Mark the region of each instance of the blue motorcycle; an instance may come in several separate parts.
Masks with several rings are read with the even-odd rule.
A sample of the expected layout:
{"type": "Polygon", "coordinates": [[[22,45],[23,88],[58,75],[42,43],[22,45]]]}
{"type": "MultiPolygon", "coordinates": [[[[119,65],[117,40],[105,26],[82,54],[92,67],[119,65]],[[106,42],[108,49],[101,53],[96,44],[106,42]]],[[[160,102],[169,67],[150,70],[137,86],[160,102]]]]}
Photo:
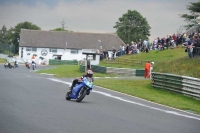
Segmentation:
{"type": "Polygon", "coordinates": [[[67,92],[66,96],[66,100],[75,99],[76,99],[76,102],[81,102],[87,94],[88,95],[89,95],[91,90],[92,90],[93,86],[93,79],[88,77],[84,77],[81,83],[77,84],[72,88],[72,92],[67,92]]]}

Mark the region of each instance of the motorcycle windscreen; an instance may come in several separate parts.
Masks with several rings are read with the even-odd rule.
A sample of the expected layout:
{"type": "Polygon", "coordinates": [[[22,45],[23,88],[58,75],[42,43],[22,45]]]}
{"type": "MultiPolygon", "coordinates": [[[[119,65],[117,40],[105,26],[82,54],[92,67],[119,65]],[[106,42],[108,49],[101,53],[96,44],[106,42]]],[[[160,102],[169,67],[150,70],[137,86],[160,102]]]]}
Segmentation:
{"type": "Polygon", "coordinates": [[[93,85],[93,83],[92,78],[84,78],[84,81],[85,85],[91,89],[92,89],[93,85]]]}

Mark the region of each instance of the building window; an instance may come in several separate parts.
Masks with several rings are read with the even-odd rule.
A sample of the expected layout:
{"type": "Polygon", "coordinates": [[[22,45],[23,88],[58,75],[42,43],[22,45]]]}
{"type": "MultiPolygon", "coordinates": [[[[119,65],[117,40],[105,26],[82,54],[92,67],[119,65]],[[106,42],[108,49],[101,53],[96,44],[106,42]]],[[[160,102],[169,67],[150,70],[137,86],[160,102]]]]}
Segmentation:
{"type": "Polygon", "coordinates": [[[37,48],[32,48],[33,53],[34,52],[37,52],[37,48]]]}
{"type": "Polygon", "coordinates": [[[26,51],[32,51],[32,48],[26,48],[26,51]]]}
{"type": "Polygon", "coordinates": [[[49,52],[56,53],[57,53],[57,49],[51,49],[50,47],[49,52]]]}
{"type": "Polygon", "coordinates": [[[37,52],[37,48],[30,47],[26,47],[26,51],[30,51],[37,52]]]}
{"type": "Polygon", "coordinates": [[[78,54],[78,50],[72,50],[71,48],[71,54],[78,54]]]}

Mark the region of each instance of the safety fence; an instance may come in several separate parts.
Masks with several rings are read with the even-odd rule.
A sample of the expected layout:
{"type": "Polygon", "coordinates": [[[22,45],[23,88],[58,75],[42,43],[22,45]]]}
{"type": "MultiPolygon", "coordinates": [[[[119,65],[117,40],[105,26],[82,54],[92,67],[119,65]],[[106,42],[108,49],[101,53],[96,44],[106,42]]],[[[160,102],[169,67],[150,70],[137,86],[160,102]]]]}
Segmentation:
{"type": "Polygon", "coordinates": [[[185,76],[176,75],[172,74],[168,74],[162,73],[153,72],[152,75],[152,86],[156,88],[158,88],[170,90],[176,92],[199,99],[200,97],[200,79],[196,78],[189,77],[185,76]]]}
{"type": "MultiPolygon", "coordinates": [[[[115,74],[123,76],[144,76],[144,70],[140,70],[128,68],[120,68],[108,67],[93,65],[91,65],[91,69],[95,72],[102,73],[106,73],[115,74]]],[[[80,71],[83,72],[85,71],[85,66],[81,65],[80,66],[80,71]]]]}
{"type": "Polygon", "coordinates": [[[65,64],[70,65],[78,65],[78,61],[76,60],[59,60],[49,59],[49,65],[67,65],[65,64]]]}

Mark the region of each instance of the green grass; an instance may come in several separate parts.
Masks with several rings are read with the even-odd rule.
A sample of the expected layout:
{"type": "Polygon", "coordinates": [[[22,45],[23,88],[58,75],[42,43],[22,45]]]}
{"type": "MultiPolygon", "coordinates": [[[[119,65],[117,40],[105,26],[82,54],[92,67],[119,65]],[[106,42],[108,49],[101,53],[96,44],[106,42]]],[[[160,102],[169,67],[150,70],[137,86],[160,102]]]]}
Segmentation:
{"type": "Polygon", "coordinates": [[[184,57],[170,61],[166,62],[158,62],[156,66],[155,64],[153,71],[158,72],[165,73],[178,74],[176,75],[188,76],[198,78],[200,78],[200,56],[198,57],[196,57],[191,59],[187,57],[184,57]]]}
{"type": "Polygon", "coordinates": [[[100,66],[117,67],[125,67],[139,69],[139,68],[142,69],[144,68],[145,61],[154,61],[155,63],[156,64],[160,62],[167,61],[172,61],[183,57],[187,57],[187,53],[184,52],[184,48],[178,48],[174,49],[168,49],[161,51],[156,50],[152,50],[147,53],[143,53],[143,52],[139,54],[126,55],[116,58],[116,60],[114,61],[110,61],[110,63],[106,62],[105,58],[104,60],[100,62],[100,66]],[[129,60],[129,61],[126,62],[130,62],[126,65],[123,65],[125,61],[125,60],[129,60]],[[132,62],[130,60],[133,60],[135,63],[132,67],[132,62]],[[143,63],[142,64],[139,62],[143,61],[143,63]]]}
{"type": "Polygon", "coordinates": [[[143,53],[130,55],[126,55],[118,58],[117,60],[121,61],[121,64],[115,64],[114,65],[115,61],[111,61],[110,63],[106,63],[106,61],[104,60],[99,64],[102,66],[113,67],[124,68],[128,67],[129,68],[140,69],[144,69],[144,66],[145,62],[141,65],[142,64],[138,64],[131,66],[131,63],[127,65],[123,65],[122,63],[125,59],[130,60],[138,60],[138,62],[147,60],[154,61],[155,63],[153,70],[154,72],[158,72],[175,74],[180,75],[193,77],[198,78],[200,78],[200,56],[190,59],[187,54],[188,53],[184,52],[185,48],[183,48],[179,47],[179,48],[163,50],[164,51],[152,50],[148,52],[150,53],[143,53]]]}
{"type": "Polygon", "coordinates": [[[1,59],[0,57],[0,63],[5,63],[6,60],[5,59],[1,59]]]}
{"type": "Polygon", "coordinates": [[[153,88],[151,85],[151,81],[149,80],[129,80],[109,79],[109,81],[106,79],[98,79],[94,81],[95,85],[101,86],[106,88],[120,92],[134,96],[161,104],[187,111],[189,110],[194,112],[200,114],[200,100],[198,100],[188,97],[184,96],[180,94],[174,93],[166,90],[153,88]]]}
{"type": "MultiPolygon", "coordinates": [[[[84,73],[85,72],[80,72],[80,66],[76,65],[59,65],[61,66],[56,66],[56,68],[55,68],[44,70],[37,71],[37,73],[42,73],[55,74],[56,77],[61,78],[65,77],[72,78],[79,77],[83,75],[84,73]]],[[[106,74],[98,73],[94,73],[95,77],[104,77],[108,76],[113,77],[117,75],[113,74],[106,74]]]]}

